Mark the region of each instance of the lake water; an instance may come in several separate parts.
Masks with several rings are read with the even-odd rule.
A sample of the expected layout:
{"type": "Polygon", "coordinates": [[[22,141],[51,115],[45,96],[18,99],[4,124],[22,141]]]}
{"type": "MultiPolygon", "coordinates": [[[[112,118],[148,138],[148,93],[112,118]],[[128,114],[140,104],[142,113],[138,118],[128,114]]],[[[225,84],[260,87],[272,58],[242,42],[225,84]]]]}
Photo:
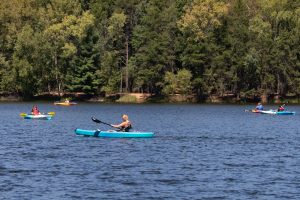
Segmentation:
{"type": "Polygon", "coordinates": [[[296,116],[283,116],[261,115],[243,111],[250,108],[254,105],[172,105],[164,104],[130,105],[108,104],[82,104],[72,107],[63,107],[55,106],[49,103],[38,103],[41,112],[55,111],[57,115],[50,121],[36,120],[24,120],[18,115],[22,112],[30,112],[33,103],[0,103],[0,199],[125,199],[240,199],[300,199],[300,106],[288,106],[288,110],[297,111],[296,116]],[[94,123],[89,117],[94,116],[107,123],[119,123],[123,113],[128,114],[134,126],[134,130],[155,132],[155,137],[146,139],[116,139],[75,136],[74,128],[109,130],[107,126],[94,123]]]}

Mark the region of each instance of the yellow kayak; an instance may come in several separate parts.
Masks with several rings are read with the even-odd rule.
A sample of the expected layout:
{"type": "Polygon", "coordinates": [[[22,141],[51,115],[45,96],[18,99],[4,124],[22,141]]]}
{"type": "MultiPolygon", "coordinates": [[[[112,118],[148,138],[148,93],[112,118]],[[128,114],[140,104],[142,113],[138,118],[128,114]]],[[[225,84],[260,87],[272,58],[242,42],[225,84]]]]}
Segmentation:
{"type": "Polygon", "coordinates": [[[54,105],[66,106],[70,106],[77,105],[77,103],[73,102],[54,102],[54,105]]]}

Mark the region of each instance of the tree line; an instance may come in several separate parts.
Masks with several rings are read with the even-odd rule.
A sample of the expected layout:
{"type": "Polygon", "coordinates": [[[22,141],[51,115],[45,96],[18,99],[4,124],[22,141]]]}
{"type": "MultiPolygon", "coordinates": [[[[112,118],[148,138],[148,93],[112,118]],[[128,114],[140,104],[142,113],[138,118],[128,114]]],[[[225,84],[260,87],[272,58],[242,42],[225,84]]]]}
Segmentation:
{"type": "Polygon", "coordinates": [[[26,96],[55,91],[59,93],[68,92],[82,92],[95,95],[122,92],[142,92],[162,95],[183,94],[195,94],[200,98],[207,96],[233,94],[239,97],[276,94],[281,95],[300,95],[300,1],[288,0],[122,0],[1,0],[0,7],[0,91],[26,96]]]}

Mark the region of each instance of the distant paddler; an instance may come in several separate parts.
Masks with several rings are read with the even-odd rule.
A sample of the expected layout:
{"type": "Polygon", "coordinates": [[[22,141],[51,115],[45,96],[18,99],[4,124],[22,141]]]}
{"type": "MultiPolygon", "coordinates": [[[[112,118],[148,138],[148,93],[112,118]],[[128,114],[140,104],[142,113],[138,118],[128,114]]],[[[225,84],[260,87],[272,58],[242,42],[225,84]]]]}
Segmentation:
{"type": "Polygon", "coordinates": [[[54,105],[69,106],[76,105],[77,103],[69,101],[71,100],[67,98],[66,99],[62,101],[54,102],[54,105]]]}
{"type": "Polygon", "coordinates": [[[286,105],[284,104],[282,105],[280,105],[277,110],[279,112],[283,112],[285,110],[284,106],[286,105]]]}
{"type": "Polygon", "coordinates": [[[257,111],[263,111],[263,109],[264,109],[262,104],[259,102],[254,110],[257,111]]]}
{"type": "Polygon", "coordinates": [[[256,109],[249,110],[245,110],[245,112],[260,113],[262,110],[263,112],[263,108],[264,109],[262,104],[259,102],[255,108],[256,109]]]}

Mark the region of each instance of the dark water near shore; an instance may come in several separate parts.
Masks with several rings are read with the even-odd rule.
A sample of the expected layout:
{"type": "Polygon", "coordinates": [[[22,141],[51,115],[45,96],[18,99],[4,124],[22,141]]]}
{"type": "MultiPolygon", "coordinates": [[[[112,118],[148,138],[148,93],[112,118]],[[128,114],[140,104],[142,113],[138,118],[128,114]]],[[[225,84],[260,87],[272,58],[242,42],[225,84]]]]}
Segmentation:
{"type": "Polygon", "coordinates": [[[252,106],[218,105],[136,105],[82,104],[72,107],[60,107],[49,104],[40,104],[40,110],[46,112],[52,111],[56,112],[56,116],[51,121],[24,120],[19,117],[19,113],[28,111],[32,108],[32,103],[1,103],[0,108],[1,123],[0,128],[0,199],[231,199],[300,199],[300,106],[291,106],[287,108],[298,113],[294,116],[276,116],[255,114],[243,112],[252,106]],[[127,113],[133,122],[135,130],[144,131],[155,131],[155,138],[145,139],[107,139],[75,136],[74,128],[94,129],[99,128],[103,130],[109,128],[104,125],[95,124],[90,120],[91,114],[106,122],[113,123],[119,122],[121,113],[127,113]]]}

